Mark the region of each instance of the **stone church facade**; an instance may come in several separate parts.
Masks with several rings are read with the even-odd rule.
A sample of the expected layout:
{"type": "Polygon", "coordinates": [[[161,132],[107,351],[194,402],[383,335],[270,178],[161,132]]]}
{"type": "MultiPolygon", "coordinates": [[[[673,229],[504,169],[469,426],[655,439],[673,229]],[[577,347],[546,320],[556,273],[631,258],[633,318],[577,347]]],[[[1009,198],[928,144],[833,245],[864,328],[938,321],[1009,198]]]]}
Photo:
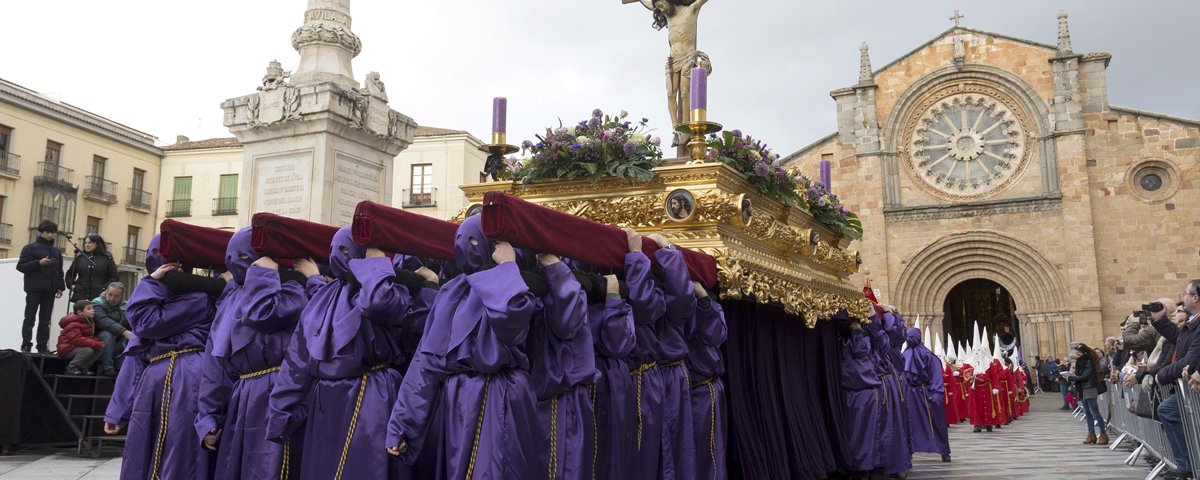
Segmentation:
{"type": "Polygon", "coordinates": [[[976,318],[990,332],[1008,325],[1017,331],[1029,362],[1035,354],[1065,356],[1069,341],[1099,345],[1131,311],[1153,298],[1178,296],[1188,278],[1200,278],[1200,212],[1200,121],[1109,105],[1106,78],[1111,54],[1073,52],[1065,13],[1060,13],[1057,46],[956,26],[878,70],[871,69],[866,43],[861,47],[860,80],[856,85],[834,90],[838,131],[784,158],[788,164],[815,179],[820,160],[831,161],[833,191],[862,218],[866,234],[858,246],[863,256],[860,281],[870,278],[886,302],[897,305],[911,318],[919,314],[935,333],[951,332],[956,342],[968,339],[970,326],[963,328],[958,298],[963,285],[997,285],[995,296],[1010,304],[1011,320],[976,318]]]}

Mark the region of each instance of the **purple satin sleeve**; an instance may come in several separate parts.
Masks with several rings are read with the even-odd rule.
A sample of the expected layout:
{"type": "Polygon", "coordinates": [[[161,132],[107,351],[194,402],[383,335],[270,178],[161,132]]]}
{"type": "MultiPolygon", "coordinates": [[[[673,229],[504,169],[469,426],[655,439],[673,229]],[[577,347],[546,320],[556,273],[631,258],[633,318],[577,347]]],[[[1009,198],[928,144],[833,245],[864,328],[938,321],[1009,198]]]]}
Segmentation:
{"type": "Polygon", "coordinates": [[[182,318],[205,317],[211,313],[211,304],[207,296],[201,293],[193,293],[182,295],[175,295],[162,283],[148,276],[139,281],[135,288],[127,305],[126,313],[133,333],[144,339],[157,340],[180,334],[193,328],[195,322],[178,321],[182,318]]]}
{"type": "Polygon", "coordinates": [[[708,308],[696,307],[695,326],[694,335],[704,344],[710,347],[719,347],[727,340],[727,326],[721,305],[714,300],[710,300],[708,308]]]}
{"type": "Polygon", "coordinates": [[[666,312],[666,299],[663,291],[655,286],[651,274],[651,264],[649,259],[643,252],[632,252],[625,255],[625,277],[629,292],[629,301],[635,322],[640,325],[651,325],[666,312]]]}
{"type": "Polygon", "coordinates": [[[295,282],[281,282],[277,270],[252,265],[247,271],[241,300],[245,305],[245,313],[241,318],[242,324],[258,332],[269,333],[292,328],[295,324],[307,300],[305,289],[295,282]]]}
{"type": "Polygon", "coordinates": [[[304,289],[306,296],[310,298],[322,287],[328,284],[324,276],[318,275],[309,276],[306,281],[304,289]]]}
{"type": "Polygon", "coordinates": [[[871,350],[871,338],[869,335],[860,333],[853,334],[846,342],[846,346],[849,350],[852,357],[856,359],[865,359],[869,357],[871,350]]]}
{"type": "Polygon", "coordinates": [[[104,421],[109,424],[122,425],[127,424],[131,414],[133,395],[137,384],[146,365],[140,355],[130,354],[123,357],[121,368],[117,377],[114,388],[105,413],[104,421]]]}
{"type": "Polygon", "coordinates": [[[565,263],[561,261],[544,267],[544,271],[551,290],[544,299],[546,322],[549,330],[556,337],[563,340],[575,338],[586,325],[587,305],[586,296],[577,280],[565,263]]]}
{"type": "MultiPolygon", "coordinates": [[[[224,427],[225,416],[234,380],[224,366],[225,360],[211,355],[212,347],[211,336],[204,354],[201,355],[201,367],[197,416],[194,421],[194,428],[201,444],[204,436],[214,429],[220,429],[224,427]]],[[[237,304],[231,306],[237,309],[237,304]]]]}
{"type": "Polygon", "coordinates": [[[682,253],[675,249],[659,249],[654,254],[663,271],[663,287],[666,300],[667,320],[674,325],[683,325],[695,316],[696,302],[694,290],[682,253]]]}
{"type": "Polygon", "coordinates": [[[407,463],[413,463],[421,450],[428,432],[430,419],[437,407],[436,403],[447,376],[431,366],[432,355],[419,353],[414,357],[405,375],[388,421],[386,443],[388,447],[397,446],[402,442],[407,442],[407,451],[399,457],[407,463]]]}
{"type": "Polygon", "coordinates": [[[595,341],[598,345],[598,350],[614,358],[624,358],[631,352],[636,343],[632,307],[624,300],[618,297],[611,296],[605,299],[604,305],[592,310],[592,312],[598,312],[598,317],[593,319],[589,318],[595,341]]]}
{"type": "Polygon", "coordinates": [[[275,442],[290,436],[303,424],[307,417],[305,402],[313,380],[308,371],[308,366],[311,359],[305,339],[305,324],[300,322],[292,336],[279,373],[275,378],[275,384],[269,396],[269,411],[266,432],[266,438],[275,442]]]}
{"type": "Polygon", "coordinates": [[[352,259],[349,264],[351,270],[362,286],[354,301],[362,313],[363,317],[378,325],[386,327],[401,327],[406,317],[403,313],[408,311],[411,297],[407,288],[402,285],[394,283],[395,274],[391,261],[387,257],[352,259]]]}
{"type": "Polygon", "coordinates": [[[483,324],[494,332],[498,339],[508,345],[523,345],[527,338],[531,318],[538,307],[538,302],[520,277],[516,264],[512,262],[507,262],[494,268],[474,273],[468,276],[472,293],[480,298],[483,308],[483,324]]]}
{"type": "Polygon", "coordinates": [[[945,390],[942,366],[940,361],[930,352],[927,350],[921,353],[928,355],[926,363],[927,367],[924,375],[928,375],[927,390],[929,394],[944,395],[945,390]]]}

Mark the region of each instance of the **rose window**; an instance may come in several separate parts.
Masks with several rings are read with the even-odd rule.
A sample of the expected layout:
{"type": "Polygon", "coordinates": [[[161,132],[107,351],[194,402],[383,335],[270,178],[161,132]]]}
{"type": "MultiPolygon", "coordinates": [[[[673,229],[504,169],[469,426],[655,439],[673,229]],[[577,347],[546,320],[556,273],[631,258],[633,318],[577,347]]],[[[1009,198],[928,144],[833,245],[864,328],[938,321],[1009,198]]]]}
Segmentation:
{"type": "Polygon", "coordinates": [[[1018,119],[1003,105],[992,98],[974,95],[957,95],[941,100],[928,109],[918,122],[912,138],[912,168],[918,177],[937,191],[956,197],[973,197],[995,190],[1017,173],[1024,147],[1024,131],[1018,119]]]}

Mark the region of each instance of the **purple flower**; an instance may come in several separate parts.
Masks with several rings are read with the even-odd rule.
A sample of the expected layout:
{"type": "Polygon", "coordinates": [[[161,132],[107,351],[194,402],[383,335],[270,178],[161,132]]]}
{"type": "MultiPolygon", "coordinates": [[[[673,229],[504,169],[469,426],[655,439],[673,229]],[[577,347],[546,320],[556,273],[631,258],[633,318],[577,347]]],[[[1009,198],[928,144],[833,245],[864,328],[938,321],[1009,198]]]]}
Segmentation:
{"type": "Polygon", "coordinates": [[[736,129],[731,132],[732,136],[736,138],[741,138],[742,136],[742,132],[738,129],[736,129]]]}
{"type": "Polygon", "coordinates": [[[529,149],[533,148],[533,144],[530,140],[526,140],[522,142],[522,148],[525,149],[529,149]]]}
{"type": "Polygon", "coordinates": [[[628,116],[628,112],[626,110],[622,109],[619,114],[620,119],[621,118],[624,118],[628,116]]]}
{"type": "Polygon", "coordinates": [[[818,205],[819,205],[823,207],[827,205],[827,202],[825,198],[823,197],[818,200],[818,205]]]}
{"type": "Polygon", "coordinates": [[[649,141],[653,144],[657,146],[661,144],[661,141],[659,137],[651,137],[649,141]]]}
{"type": "Polygon", "coordinates": [[[768,167],[765,163],[759,162],[754,163],[754,171],[757,176],[762,177],[767,176],[770,172],[768,167]]]}
{"type": "Polygon", "coordinates": [[[586,123],[588,127],[594,128],[598,127],[600,125],[601,121],[599,117],[593,117],[586,123]]]}
{"type": "Polygon", "coordinates": [[[602,110],[597,108],[598,109],[594,109],[592,113],[592,117],[598,119],[604,116],[602,110]]]}
{"type": "Polygon", "coordinates": [[[583,120],[578,123],[579,126],[587,126],[589,121],[587,120],[583,120]]]}
{"type": "Polygon", "coordinates": [[[648,123],[649,119],[645,117],[644,116],[641,120],[641,123],[644,124],[648,123]]]}
{"type": "Polygon", "coordinates": [[[847,215],[847,211],[842,205],[838,205],[837,208],[838,212],[843,215],[847,215]]]}
{"type": "Polygon", "coordinates": [[[632,155],[635,151],[635,144],[631,141],[627,141],[623,147],[623,152],[627,155],[632,155]]]}
{"type": "Polygon", "coordinates": [[[577,143],[573,143],[569,148],[572,150],[576,150],[580,148],[581,148],[581,144],[577,143]]]}

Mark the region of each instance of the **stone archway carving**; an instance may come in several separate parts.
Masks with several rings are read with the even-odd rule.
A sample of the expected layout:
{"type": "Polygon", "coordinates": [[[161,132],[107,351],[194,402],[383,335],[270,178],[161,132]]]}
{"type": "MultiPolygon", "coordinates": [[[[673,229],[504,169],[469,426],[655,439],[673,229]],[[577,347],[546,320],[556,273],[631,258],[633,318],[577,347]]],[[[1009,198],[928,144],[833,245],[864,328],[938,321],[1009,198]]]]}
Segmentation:
{"type": "Polygon", "coordinates": [[[993,231],[969,231],[946,235],[923,248],[911,257],[896,286],[897,305],[909,312],[938,318],[942,316],[943,300],[953,287],[964,280],[979,278],[991,280],[1004,286],[1012,296],[1017,305],[1017,315],[1058,313],[1066,310],[1066,289],[1056,267],[1035,249],[1022,241],[993,231]]]}

